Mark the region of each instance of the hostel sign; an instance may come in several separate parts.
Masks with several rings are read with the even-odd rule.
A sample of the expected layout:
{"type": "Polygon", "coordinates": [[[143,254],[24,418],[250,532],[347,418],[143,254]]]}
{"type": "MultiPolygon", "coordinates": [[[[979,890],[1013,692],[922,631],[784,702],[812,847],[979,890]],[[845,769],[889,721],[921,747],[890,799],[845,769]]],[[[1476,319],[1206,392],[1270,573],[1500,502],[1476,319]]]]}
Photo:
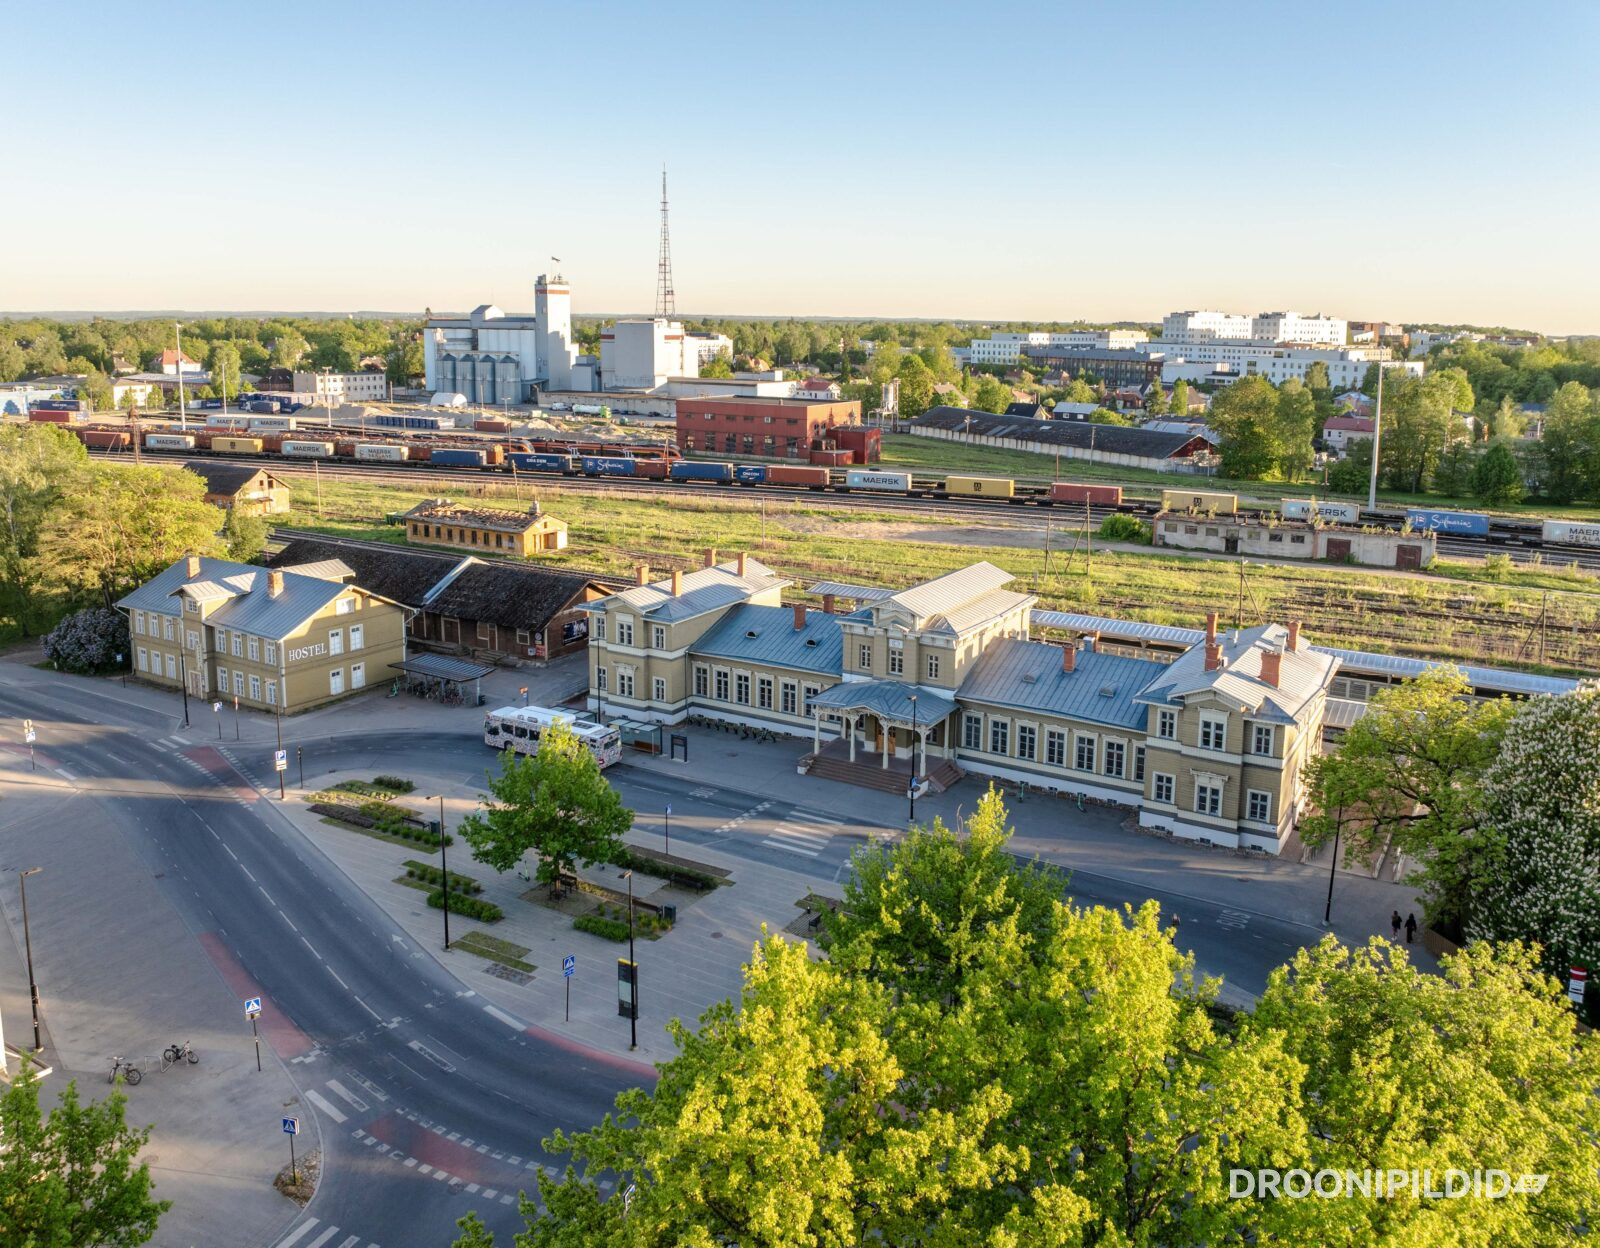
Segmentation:
{"type": "Polygon", "coordinates": [[[287,656],[288,660],[292,662],[325,655],[329,652],[326,643],[318,643],[289,650],[287,656]]]}

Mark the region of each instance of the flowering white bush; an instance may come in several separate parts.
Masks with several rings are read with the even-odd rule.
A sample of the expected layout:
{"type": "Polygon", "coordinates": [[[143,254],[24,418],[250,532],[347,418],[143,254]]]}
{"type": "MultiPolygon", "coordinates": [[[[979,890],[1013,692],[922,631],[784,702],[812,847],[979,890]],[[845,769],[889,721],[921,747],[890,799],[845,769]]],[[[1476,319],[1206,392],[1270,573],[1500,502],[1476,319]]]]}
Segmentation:
{"type": "Polygon", "coordinates": [[[44,640],[44,653],[59,669],[74,672],[92,672],[105,670],[115,665],[118,656],[128,653],[129,637],[126,618],[120,613],[108,608],[90,608],[68,615],[44,640]]]}
{"type": "Polygon", "coordinates": [[[1587,682],[1569,694],[1534,699],[1522,706],[1508,724],[1499,754],[1486,772],[1482,787],[1484,854],[1475,884],[1468,935],[1477,939],[1537,941],[1544,946],[1544,967],[1565,982],[1568,967],[1578,965],[1600,972],[1600,683],[1587,682]]]}

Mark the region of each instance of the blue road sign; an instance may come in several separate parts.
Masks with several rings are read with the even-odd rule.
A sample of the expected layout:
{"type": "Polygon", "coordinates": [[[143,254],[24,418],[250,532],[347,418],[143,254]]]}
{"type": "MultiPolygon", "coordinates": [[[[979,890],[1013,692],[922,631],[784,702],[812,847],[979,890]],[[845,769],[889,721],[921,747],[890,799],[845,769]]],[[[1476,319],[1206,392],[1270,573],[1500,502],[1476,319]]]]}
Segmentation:
{"type": "Polygon", "coordinates": [[[247,1018],[259,1015],[262,1011],[262,999],[258,996],[244,1000],[244,1011],[247,1018]]]}
{"type": "Polygon", "coordinates": [[[298,1134],[299,1130],[299,1120],[295,1117],[282,1117],[282,1128],[283,1132],[292,1136],[298,1134]]]}
{"type": "Polygon", "coordinates": [[[275,771],[282,772],[287,770],[287,755],[286,750],[279,749],[275,751],[274,758],[275,771]]]}
{"type": "Polygon", "coordinates": [[[575,955],[565,955],[563,963],[563,975],[568,978],[572,977],[575,973],[576,962],[575,955]]]}

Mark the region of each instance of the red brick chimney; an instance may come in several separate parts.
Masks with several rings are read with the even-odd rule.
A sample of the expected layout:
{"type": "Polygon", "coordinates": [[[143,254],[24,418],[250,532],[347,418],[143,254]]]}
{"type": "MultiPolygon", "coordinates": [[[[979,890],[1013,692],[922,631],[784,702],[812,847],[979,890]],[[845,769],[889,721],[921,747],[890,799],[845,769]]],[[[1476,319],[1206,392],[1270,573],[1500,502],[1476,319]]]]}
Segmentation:
{"type": "Polygon", "coordinates": [[[1091,650],[1096,653],[1101,652],[1101,635],[1097,630],[1088,635],[1091,650]]]}
{"type": "Polygon", "coordinates": [[[278,570],[269,570],[268,588],[269,596],[273,598],[280,596],[284,588],[283,573],[278,570]]]}
{"type": "Polygon", "coordinates": [[[1288,625],[1288,636],[1286,646],[1287,650],[1293,652],[1298,650],[1300,638],[1301,620],[1291,620],[1288,625]]]}
{"type": "Polygon", "coordinates": [[[682,587],[683,575],[682,571],[674,569],[671,575],[671,594],[674,598],[682,595],[682,587]]]}
{"type": "Polygon", "coordinates": [[[186,565],[186,578],[192,580],[201,576],[201,561],[199,556],[192,554],[187,556],[186,565]]]}
{"type": "Polygon", "coordinates": [[[636,585],[641,587],[647,585],[649,581],[650,569],[648,565],[641,564],[636,566],[636,585]]]}
{"type": "Polygon", "coordinates": [[[1221,670],[1224,665],[1221,652],[1221,646],[1214,640],[1208,640],[1205,644],[1205,662],[1204,671],[1211,672],[1221,670]]]}
{"type": "Polygon", "coordinates": [[[1274,648],[1262,651],[1260,663],[1260,675],[1262,680],[1275,688],[1281,685],[1281,667],[1283,652],[1274,648]]]}
{"type": "Polygon", "coordinates": [[[1206,620],[1206,641],[1208,644],[1216,642],[1218,619],[1218,613],[1214,611],[1207,613],[1206,620]]]}
{"type": "Polygon", "coordinates": [[[717,559],[717,553],[715,548],[707,548],[704,557],[704,567],[709,568],[715,566],[717,559]]]}
{"type": "Polygon", "coordinates": [[[1076,645],[1071,643],[1062,645],[1062,673],[1071,674],[1075,669],[1076,645]]]}
{"type": "Polygon", "coordinates": [[[741,579],[747,576],[747,570],[748,556],[746,552],[739,552],[737,559],[737,574],[741,579]]]}
{"type": "Polygon", "coordinates": [[[825,613],[830,615],[836,613],[836,596],[832,594],[825,594],[823,597],[823,603],[822,608],[825,613]]]}
{"type": "Polygon", "coordinates": [[[793,605],[793,626],[796,631],[801,631],[806,627],[807,613],[806,605],[799,603],[793,605]]]}

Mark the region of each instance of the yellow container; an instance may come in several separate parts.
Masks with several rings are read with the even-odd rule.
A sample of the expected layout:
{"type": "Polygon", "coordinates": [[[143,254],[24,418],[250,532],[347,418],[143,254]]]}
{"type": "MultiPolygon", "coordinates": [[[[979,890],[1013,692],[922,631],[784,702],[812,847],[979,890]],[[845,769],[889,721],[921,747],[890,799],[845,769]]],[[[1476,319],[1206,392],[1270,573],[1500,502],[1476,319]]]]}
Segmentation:
{"type": "Polygon", "coordinates": [[[229,436],[212,438],[212,451],[259,454],[262,450],[263,444],[262,439],[256,438],[229,436]]]}
{"type": "Polygon", "coordinates": [[[1162,492],[1162,510],[1177,512],[1222,515],[1232,515],[1238,511],[1237,495],[1204,491],[1190,491],[1169,489],[1162,492]]]}
{"type": "Polygon", "coordinates": [[[945,481],[945,492],[950,495],[972,496],[998,498],[1011,498],[1014,494],[1015,486],[1013,480],[1004,478],[965,476],[948,476],[945,481]]]}

